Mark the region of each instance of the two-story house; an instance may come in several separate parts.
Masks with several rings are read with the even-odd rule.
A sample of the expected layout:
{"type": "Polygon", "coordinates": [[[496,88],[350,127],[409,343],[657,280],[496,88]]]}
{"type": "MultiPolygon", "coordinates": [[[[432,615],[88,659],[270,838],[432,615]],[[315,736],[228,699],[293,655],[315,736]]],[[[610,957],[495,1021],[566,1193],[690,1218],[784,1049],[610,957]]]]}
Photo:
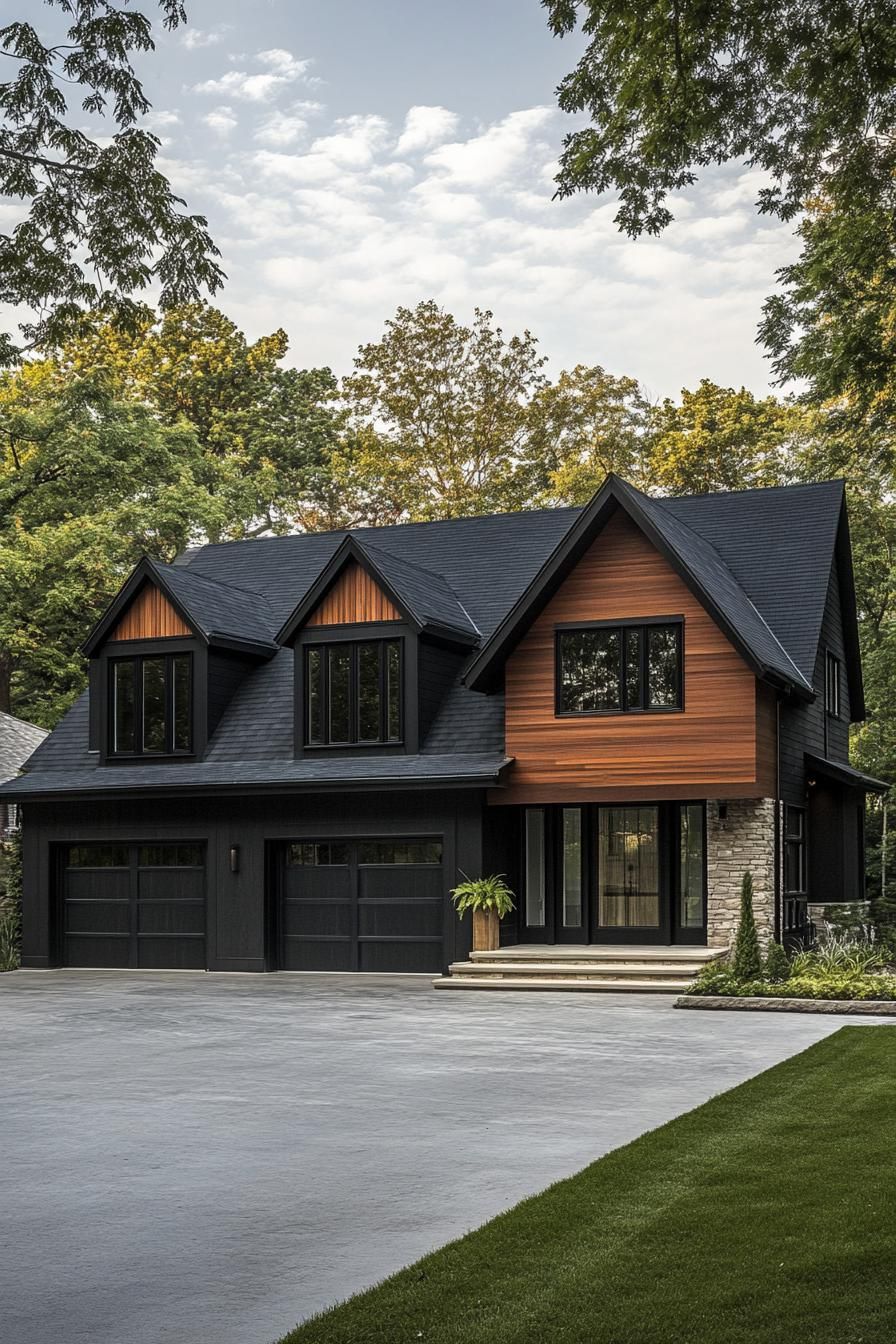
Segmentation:
{"type": "Polygon", "coordinates": [[[86,641],[90,688],[1,795],[21,805],[24,821],[24,966],[439,972],[468,955],[471,929],[455,917],[449,894],[461,874],[506,873],[519,906],[502,928],[502,945],[543,948],[724,948],[735,930],[742,873],[751,870],[762,937],[799,938],[808,900],[851,900],[863,895],[863,802],[871,781],[848,764],[848,726],[864,714],[850,543],[842,482],[657,500],[610,476],[588,506],[203,546],[167,566],[145,560],[137,567],[86,641]]]}

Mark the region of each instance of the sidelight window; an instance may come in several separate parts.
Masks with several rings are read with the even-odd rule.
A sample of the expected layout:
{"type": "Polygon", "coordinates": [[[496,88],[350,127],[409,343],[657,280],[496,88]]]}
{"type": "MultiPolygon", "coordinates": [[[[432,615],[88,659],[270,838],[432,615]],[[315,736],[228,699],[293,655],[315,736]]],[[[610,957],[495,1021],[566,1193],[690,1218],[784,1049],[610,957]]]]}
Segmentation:
{"type": "Polygon", "coordinates": [[[557,637],[557,685],[556,708],[559,715],[578,715],[643,711],[668,711],[682,709],[682,622],[676,621],[591,626],[580,629],[559,631],[557,637]]]}
{"type": "Polygon", "coordinates": [[[785,889],[787,894],[801,895],[806,894],[805,809],[788,805],[785,809],[785,889]]]}
{"type": "Polygon", "coordinates": [[[344,642],[306,647],[304,653],[305,695],[305,741],[310,746],[397,743],[401,741],[401,642],[393,639],[344,642]]]}
{"type": "Polygon", "coordinates": [[[126,659],[115,659],[110,664],[110,752],[114,755],[158,755],[189,754],[192,746],[192,656],[188,652],[164,655],[138,656],[126,659]]]}

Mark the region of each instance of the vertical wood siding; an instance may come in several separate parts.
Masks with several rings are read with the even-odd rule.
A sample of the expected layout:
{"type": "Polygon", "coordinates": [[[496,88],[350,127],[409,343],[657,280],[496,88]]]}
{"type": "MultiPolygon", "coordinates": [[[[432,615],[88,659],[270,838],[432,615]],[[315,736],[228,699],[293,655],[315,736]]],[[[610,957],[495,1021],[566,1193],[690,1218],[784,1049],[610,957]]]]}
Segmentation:
{"type": "Polygon", "coordinates": [[[620,512],[615,515],[511,655],[506,668],[506,751],[515,761],[506,788],[489,794],[493,803],[645,799],[677,797],[750,795],[766,791],[774,749],[765,739],[772,726],[769,706],[762,702],[762,731],[757,731],[757,679],[682,580],[629,519],[620,512]],[[684,617],[684,711],[675,713],[556,718],[554,711],[555,627],[560,623],[662,616],[684,617]]]}
{"type": "Polygon", "coordinates": [[[146,585],[141,590],[108,638],[113,641],[182,636],[190,636],[194,632],[182,620],[160,590],[151,585],[146,585]]]}
{"type": "Polygon", "coordinates": [[[401,614],[363,568],[353,561],[344,570],[307,621],[308,626],[382,622],[402,619],[401,614]]]}

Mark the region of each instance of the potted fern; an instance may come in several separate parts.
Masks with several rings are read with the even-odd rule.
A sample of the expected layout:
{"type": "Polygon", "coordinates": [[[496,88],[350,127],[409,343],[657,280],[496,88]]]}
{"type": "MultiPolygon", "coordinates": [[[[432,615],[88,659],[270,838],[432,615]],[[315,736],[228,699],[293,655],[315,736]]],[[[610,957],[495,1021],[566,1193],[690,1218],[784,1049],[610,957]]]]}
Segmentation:
{"type": "Polygon", "coordinates": [[[465,880],[451,891],[451,896],[459,917],[463,917],[468,910],[472,911],[473,927],[473,951],[495,951],[499,945],[499,920],[514,909],[514,894],[505,883],[503,874],[471,879],[462,873],[465,880]]]}

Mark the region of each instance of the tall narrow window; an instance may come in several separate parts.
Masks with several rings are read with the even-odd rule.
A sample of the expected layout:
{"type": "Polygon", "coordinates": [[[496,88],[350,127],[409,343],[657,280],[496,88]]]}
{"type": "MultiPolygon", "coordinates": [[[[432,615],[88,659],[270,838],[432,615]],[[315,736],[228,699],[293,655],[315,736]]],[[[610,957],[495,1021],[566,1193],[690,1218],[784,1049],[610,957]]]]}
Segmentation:
{"type": "Polygon", "coordinates": [[[310,746],[398,743],[402,737],[401,686],[401,640],[344,641],[306,646],[304,650],[304,682],[305,743],[310,746]]]}
{"type": "Polygon", "coordinates": [[[112,744],[114,752],[131,753],[137,749],[136,734],[136,706],[135,663],[131,660],[114,662],[112,674],[112,695],[113,739],[112,744]]]}
{"type": "Polygon", "coordinates": [[[109,750],[112,755],[165,755],[188,754],[192,749],[192,656],[189,652],[160,655],[145,655],[111,660],[109,675],[109,750]]]}
{"type": "Polygon", "coordinates": [[[682,804],[679,809],[679,926],[684,929],[702,928],[705,918],[705,860],[704,809],[702,804],[682,804]]]}
{"type": "Polygon", "coordinates": [[[525,900],[526,924],[531,927],[543,927],[545,923],[545,813],[541,810],[530,809],[525,812],[525,855],[526,895],[525,900]]]}
{"type": "Polygon", "coordinates": [[[805,812],[803,808],[788,805],[785,809],[785,889],[787,894],[801,895],[806,893],[805,812]]]}
{"type": "Polygon", "coordinates": [[[563,926],[567,928],[580,928],[583,923],[582,882],[582,811],[578,808],[564,808],[562,815],[563,848],[562,855],[563,906],[562,914],[563,926]]]}
{"type": "Polygon", "coordinates": [[[648,703],[650,708],[677,708],[681,703],[679,671],[679,639],[680,627],[668,626],[653,626],[648,629],[648,703]]]}
{"type": "Polygon", "coordinates": [[[829,715],[839,718],[841,710],[840,705],[840,660],[831,652],[827,650],[825,662],[825,694],[826,710],[829,715]]]}

